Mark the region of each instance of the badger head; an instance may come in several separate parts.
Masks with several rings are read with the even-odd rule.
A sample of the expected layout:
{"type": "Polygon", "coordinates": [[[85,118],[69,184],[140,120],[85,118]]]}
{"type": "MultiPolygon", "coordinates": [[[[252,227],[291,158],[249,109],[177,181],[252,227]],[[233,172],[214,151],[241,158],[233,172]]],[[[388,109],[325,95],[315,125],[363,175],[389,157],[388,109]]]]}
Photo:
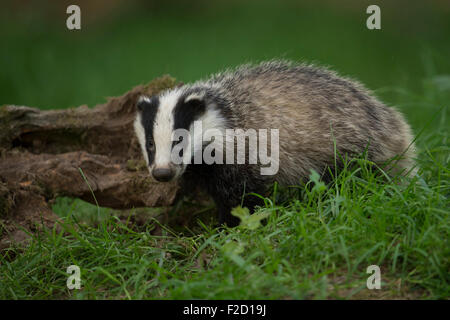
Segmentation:
{"type": "Polygon", "coordinates": [[[171,181],[180,177],[185,171],[187,166],[192,163],[193,158],[196,153],[201,152],[205,144],[202,133],[206,130],[214,128],[219,130],[225,128],[225,119],[215,101],[210,97],[204,89],[182,88],[171,89],[155,97],[141,96],[137,103],[137,114],[134,124],[134,129],[152,177],[156,180],[162,182],[171,181]],[[195,132],[194,127],[200,123],[202,127],[202,132],[195,132]],[[178,160],[174,162],[174,155],[178,156],[178,160]]]}

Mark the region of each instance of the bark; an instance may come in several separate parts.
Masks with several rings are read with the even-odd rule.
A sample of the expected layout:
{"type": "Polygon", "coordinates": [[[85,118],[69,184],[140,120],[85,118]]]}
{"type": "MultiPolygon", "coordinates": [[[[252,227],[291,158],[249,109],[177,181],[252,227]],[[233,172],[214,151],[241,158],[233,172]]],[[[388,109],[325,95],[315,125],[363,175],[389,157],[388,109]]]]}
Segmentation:
{"type": "Polygon", "coordinates": [[[153,81],[147,85],[138,86],[120,97],[110,98],[106,103],[90,108],[83,106],[69,109],[44,111],[31,107],[7,105],[0,108],[0,239],[7,238],[15,240],[23,235],[19,226],[31,231],[35,231],[36,222],[50,227],[57,219],[51,209],[50,203],[58,196],[77,197],[94,204],[117,209],[168,206],[172,204],[179,188],[176,184],[159,184],[151,180],[133,130],[136,101],[141,94],[151,95],[176,85],[176,81],[167,75],[153,81]]]}

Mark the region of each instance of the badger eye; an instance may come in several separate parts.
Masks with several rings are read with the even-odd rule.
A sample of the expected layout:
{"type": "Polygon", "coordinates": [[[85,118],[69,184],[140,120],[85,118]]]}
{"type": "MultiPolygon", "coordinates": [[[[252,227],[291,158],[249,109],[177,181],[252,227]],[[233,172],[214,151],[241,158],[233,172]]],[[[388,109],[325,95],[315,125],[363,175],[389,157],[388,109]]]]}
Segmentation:
{"type": "Polygon", "coordinates": [[[147,140],[147,150],[152,150],[154,147],[154,142],[151,140],[147,140]]]}

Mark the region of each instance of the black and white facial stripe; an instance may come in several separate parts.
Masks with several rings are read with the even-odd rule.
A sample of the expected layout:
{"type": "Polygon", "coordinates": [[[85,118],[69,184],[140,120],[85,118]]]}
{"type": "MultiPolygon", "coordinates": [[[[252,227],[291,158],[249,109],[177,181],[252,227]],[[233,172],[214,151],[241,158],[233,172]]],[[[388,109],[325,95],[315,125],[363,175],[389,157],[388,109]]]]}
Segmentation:
{"type": "Polygon", "coordinates": [[[174,116],[174,128],[176,129],[180,128],[188,130],[193,122],[201,117],[205,113],[206,109],[206,105],[204,99],[204,94],[193,93],[191,94],[185,94],[181,96],[175,107],[173,112],[174,116]]]}
{"type": "MultiPolygon", "coordinates": [[[[190,137],[195,140],[199,139],[203,139],[203,137],[193,133],[193,127],[194,121],[198,120],[202,122],[203,131],[210,128],[221,129],[225,128],[225,120],[215,105],[208,105],[205,97],[205,93],[198,90],[193,91],[179,88],[169,91],[159,96],[149,98],[144,96],[140,98],[137,105],[138,113],[134,124],[135,130],[145,158],[148,164],[150,172],[156,180],[165,181],[180,177],[187,165],[174,165],[171,160],[171,155],[173,144],[173,133],[175,129],[185,129],[191,132],[190,137]]],[[[193,154],[196,152],[202,150],[193,150],[193,154]]],[[[193,141],[188,141],[184,143],[193,143],[193,141]]],[[[198,144],[201,148],[202,143],[198,144]]]]}
{"type": "Polygon", "coordinates": [[[141,97],[137,104],[138,113],[134,125],[136,134],[138,138],[143,153],[146,160],[147,164],[153,163],[155,154],[154,150],[155,146],[154,141],[152,130],[156,115],[158,109],[159,101],[158,97],[149,98],[145,97],[141,97]]]}

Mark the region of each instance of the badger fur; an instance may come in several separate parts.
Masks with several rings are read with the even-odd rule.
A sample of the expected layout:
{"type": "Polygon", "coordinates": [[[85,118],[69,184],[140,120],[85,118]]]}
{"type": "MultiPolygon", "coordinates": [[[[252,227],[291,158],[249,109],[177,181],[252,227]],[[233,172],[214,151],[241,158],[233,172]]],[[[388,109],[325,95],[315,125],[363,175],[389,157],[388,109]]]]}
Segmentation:
{"type": "MultiPolygon", "coordinates": [[[[270,61],[254,65],[249,64],[214,75],[208,79],[168,90],[152,97],[141,97],[137,105],[137,116],[134,124],[136,133],[151,174],[157,181],[168,181],[180,178],[189,189],[199,185],[211,195],[217,205],[220,222],[233,227],[239,221],[230,214],[232,208],[242,203],[252,209],[257,203],[257,197],[243,197],[244,192],[264,194],[269,186],[276,181],[281,185],[294,185],[307,179],[313,169],[321,174],[341,163],[335,154],[352,156],[365,153],[369,161],[382,165],[392,158],[397,156],[393,174],[414,172],[414,147],[410,128],[401,114],[392,108],[386,106],[375,98],[359,83],[339,76],[333,72],[324,68],[284,61],[270,61]],[[200,121],[204,130],[213,128],[224,132],[228,128],[255,129],[279,129],[279,171],[273,175],[261,175],[261,164],[219,164],[174,164],[169,156],[175,143],[172,136],[175,129],[183,128],[192,132],[194,121],[200,121]]],[[[192,147],[194,151],[187,156],[191,157],[211,143],[194,134],[191,142],[201,139],[200,147],[192,147]]],[[[223,153],[230,152],[224,147],[223,153]]]]}

